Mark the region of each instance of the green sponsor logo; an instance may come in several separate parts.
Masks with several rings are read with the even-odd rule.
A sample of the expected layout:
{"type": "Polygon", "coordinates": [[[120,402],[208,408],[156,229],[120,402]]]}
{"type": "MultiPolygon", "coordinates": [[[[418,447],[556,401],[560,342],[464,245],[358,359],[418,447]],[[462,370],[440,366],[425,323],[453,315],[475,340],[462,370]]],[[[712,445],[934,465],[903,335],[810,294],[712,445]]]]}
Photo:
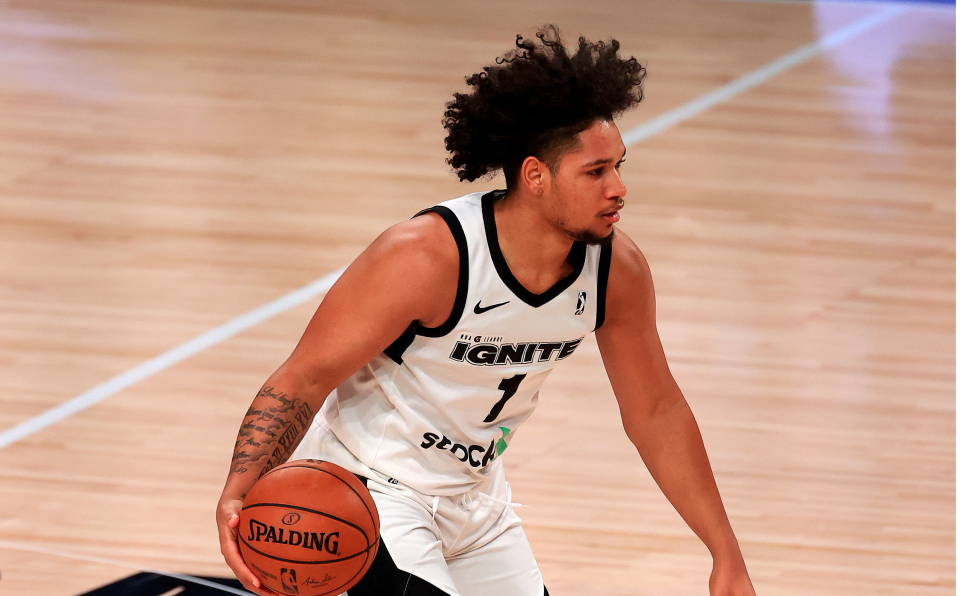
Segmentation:
{"type": "Polygon", "coordinates": [[[499,457],[506,449],[508,446],[507,436],[512,432],[510,429],[503,427],[499,427],[503,434],[501,438],[497,441],[496,446],[496,452],[499,457]]]}

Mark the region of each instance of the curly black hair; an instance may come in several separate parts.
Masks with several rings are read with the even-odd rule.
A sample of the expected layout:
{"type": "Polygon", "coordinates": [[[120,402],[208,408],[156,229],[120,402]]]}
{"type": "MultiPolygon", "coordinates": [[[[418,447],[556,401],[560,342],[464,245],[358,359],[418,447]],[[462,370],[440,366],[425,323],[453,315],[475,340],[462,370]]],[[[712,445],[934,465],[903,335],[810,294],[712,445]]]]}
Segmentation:
{"type": "Polygon", "coordinates": [[[473,90],[469,94],[455,93],[444,114],[443,126],[449,132],[444,144],[452,156],[446,161],[453,167],[461,181],[472,181],[502,169],[509,188],[515,183],[522,163],[528,156],[535,156],[554,168],[560,155],[578,145],[577,135],[598,120],[610,120],[638,104],[643,98],[642,83],[647,71],[634,57],[623,59],[619,56],[620,43],[614,39],[592,43],[580,36],[577,51],[570,56],[560,39],[558,27],[548,24],[536,34],[539,44],[517,35],[516,48],[480,72],[465,78],[473,90]]]}

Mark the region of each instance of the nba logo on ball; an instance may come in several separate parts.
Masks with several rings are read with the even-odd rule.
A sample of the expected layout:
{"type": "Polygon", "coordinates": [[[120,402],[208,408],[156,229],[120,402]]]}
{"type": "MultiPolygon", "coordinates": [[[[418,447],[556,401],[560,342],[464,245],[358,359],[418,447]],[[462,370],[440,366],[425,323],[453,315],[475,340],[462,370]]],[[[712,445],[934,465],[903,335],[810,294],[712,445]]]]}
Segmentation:
{"type": "Polygon", "coordinates": [[[299,589],[297,585],[296,572],[294,569],[281,568],[281,573],[280,577],[283,590],[288,593],[299,594],[299,589]]]}
{"type": "Polygon", "coordinates": [[[361,481],[351,473],[333,464],[316,460],[299,460],[276,467],[257,481],[245,500],[238,531],[241,555],[251,570],[259,576],[264,586],[282,594],[320,596],[340,594],[359,582],[374,560],[379,542],[379,518],[371,496],[361,481]]]}

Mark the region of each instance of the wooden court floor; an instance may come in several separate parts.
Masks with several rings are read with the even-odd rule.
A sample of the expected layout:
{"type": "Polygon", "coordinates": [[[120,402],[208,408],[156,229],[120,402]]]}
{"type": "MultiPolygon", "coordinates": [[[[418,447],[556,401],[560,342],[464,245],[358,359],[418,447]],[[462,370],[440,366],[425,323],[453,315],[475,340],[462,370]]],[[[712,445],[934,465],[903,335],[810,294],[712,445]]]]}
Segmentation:
{"type": "MultiPolygon", "coordinates": [[[[615,36],[649,67],[645,102],[619,122],[625,133],[884,8],[876,4],[653,0],[588,3],[569,0],[483,3],[289,0],[0,0],[0,432],[6,431],[219,325],[344,266],[387,226],[442,200],[502,183],[459,184],[444,162],[441,110],[464,79],[542,23],[557,22],[568,38],[615,36]]],[[[628,149],[623,175],[628,191],[621,227],[646,252],[658,291],[659,327],[673,372],[697,416],[727,506],[759,595],[946,595],[955,593],[955,68],[955,10],[912,5],[892,18],[628,149]]],[[[0,450],[0,595],[72,596],[146,568],[200,575],[225,575],[213,516],[241,416],[258,387],[292,350],[319,297],[236,335],[0,450]]],[[[710,557],[658,490],[623,432],[595,343],[590,342],[553,375],[542,391],[540,409],[516,435],[504,460],[530,538],[552,595],[705,595],[710,557]]]]}

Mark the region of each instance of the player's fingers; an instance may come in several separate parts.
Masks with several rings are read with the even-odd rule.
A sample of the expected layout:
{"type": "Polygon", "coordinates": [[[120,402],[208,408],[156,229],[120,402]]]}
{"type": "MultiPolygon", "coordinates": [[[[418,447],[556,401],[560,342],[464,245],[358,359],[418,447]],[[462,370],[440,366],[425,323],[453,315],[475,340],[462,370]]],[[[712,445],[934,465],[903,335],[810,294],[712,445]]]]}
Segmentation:
{"type": "Polygon", "coordinates": [[[261,585],[259,578],[248,568],[240,553],[236,536],[236,528],[238,524],[239,516],[229,518],[226,524],[222,524],[220,537],[222,554],[226,562],[243,586],[248,590],[259,596],[279,596],[277,593],[261,585]]]}
{"type": "Polygon", "coordinates": [[[229,518],[225,524],[220,524],[220,534],[221,552],[226,562],[240,581],[250,589],[250,587],[260,587],[260,581],[246,565],[239,551],[238,543],[236,535],[236,527],[239,516],[229,518]]]}
{"type": "Polygon", "coordinates": [[[257,577],[253,575],[240,558],[239,563],[240,570],[232,565],[230,565],[235,574],[245,588],[249,591],[260,596],[279,596],[277,593],[262,585],[257,577]]]}
{"type": "Polygon", "coordinates": [[[224,557],[229,557],[242,562],[242,558],[239,551],[238,539],[235,520],[239,517],[231,517],[225,525],[221,527],[221,534],[220,538],[221,544],[221,550],[224,557]]]}
{"type": "Polygon", "coordinates": [[[229,520],[232,516],[237,515],[242,511],[243,502],[238,500],[229,500],[221,503],[218,507],[218,520],[229,520]]]}
{"type": "Polygon", "coordinates": [[[256,586],[249,582],[241,580],[241,584],[249,591],[260,596],[278,596],[278,594],[269,589],[262,586],[256,586]]]}
{"type": "Polygon", "coordinates": [[[224,552],[224,558],[228,565],[243,585],[247,589],[262,596],[273,596],[274,593],[262,587],[260,581],[245,564],[237,551],[235,555],[228,552],[224,552]]]}
{"type": "Polygon", "coordinates": [[[261,596],[282,596],[278,594],[278,593],[263,586],[261,586],[256,588],[252,591],[261,596]]]}
{"type": "Polygon", "coordinates": [[[233,512],[229,519],[227,524],[230,530],[235,539],[236,539],[238,529],[239,525],[239,515],[233,512]]]}

